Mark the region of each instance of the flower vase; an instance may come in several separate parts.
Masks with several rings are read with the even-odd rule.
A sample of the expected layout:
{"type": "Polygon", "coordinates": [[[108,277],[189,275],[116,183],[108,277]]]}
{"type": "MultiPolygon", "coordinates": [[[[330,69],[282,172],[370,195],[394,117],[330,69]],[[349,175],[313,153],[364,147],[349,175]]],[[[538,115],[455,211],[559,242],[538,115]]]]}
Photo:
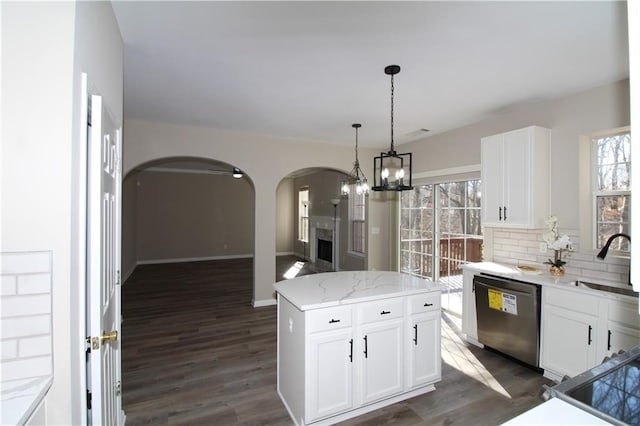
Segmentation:
{"type": "Polygon", "coordinates": [[[563,266],[556,266],[552,265],[550,268],[550,273],[552,276],[559,277],[563,276],[565,274],[565,270],[563,266]]]}

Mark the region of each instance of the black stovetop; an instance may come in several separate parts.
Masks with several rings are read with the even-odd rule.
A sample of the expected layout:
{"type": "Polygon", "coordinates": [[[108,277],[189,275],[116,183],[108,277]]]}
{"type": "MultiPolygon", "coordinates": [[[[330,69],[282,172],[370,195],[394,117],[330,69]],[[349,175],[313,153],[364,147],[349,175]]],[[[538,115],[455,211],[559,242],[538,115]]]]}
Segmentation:
{"type": "Polygon", "coordinates": [[[640,345],[590,370],[551,388],[551,395],[560,398],[615,424],[640,425],[640,345]]]}

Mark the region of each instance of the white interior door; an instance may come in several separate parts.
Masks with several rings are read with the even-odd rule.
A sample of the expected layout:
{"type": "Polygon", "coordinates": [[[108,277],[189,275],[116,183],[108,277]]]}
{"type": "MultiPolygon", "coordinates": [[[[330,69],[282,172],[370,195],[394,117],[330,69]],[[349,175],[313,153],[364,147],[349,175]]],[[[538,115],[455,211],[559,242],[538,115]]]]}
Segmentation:
{"type": "Polygon", "coordinates": [[[90,337],[90,352],[88,358],[88,387],[91,394],[91,403],[88,413],[89,424],[116,425],[124,424],[121,396],[120,325],[120,248],[121,132],[115,126],[104,107],[101,96],[92,95],[91,100],[91,119],[88,144],[87,231],[87,270],[88,332],[90,337]]]}

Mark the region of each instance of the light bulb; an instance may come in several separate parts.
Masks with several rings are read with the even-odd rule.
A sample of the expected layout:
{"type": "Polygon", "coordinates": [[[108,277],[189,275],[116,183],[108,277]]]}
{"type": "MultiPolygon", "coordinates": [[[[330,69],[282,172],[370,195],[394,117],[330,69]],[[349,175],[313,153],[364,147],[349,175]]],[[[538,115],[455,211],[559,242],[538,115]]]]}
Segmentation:
{"type": "Polygon", "coordinates": [[[388,168],[384,168],[381,172],[381,175],[382,179],[387,179],[389,176],[389,172],[388,168]]]}

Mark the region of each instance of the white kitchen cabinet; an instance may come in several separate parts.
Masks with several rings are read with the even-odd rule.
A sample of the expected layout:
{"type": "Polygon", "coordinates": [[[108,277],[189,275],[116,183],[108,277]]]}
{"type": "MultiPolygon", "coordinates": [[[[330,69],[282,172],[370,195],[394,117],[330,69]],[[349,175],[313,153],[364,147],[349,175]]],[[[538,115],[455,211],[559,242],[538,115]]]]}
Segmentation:
{"type": "Polygon", "coordinates": [[[408,321],[406,327],[408,334],[405,340],[406,344],[406,388],[410,389],[441,380],[441,308],[440,304],[441,298],[439,293],[427,293],[422,295],[412,296],[407,298],[408,321]]]}
{"type": "Polygon", "coordinates": [[[548,217],[549,211],[548,197],[549,193],[549,130],[538,126],[529,127],[483,138],[481,142],[481,172],[483,201],[482,206],[482,222],[484,226],[497,227],[532,228],[543,227],[548,217]]]}
{"type": "Polygon", "coordinates": [[[473,281],[474,276],[477,272],[467,269],[463,269],[463,302],[462,325],[462,332],[468,342],[472,343],[478,346],[482,346],[478,340],[477,324],[476,305],[473,281]]]}
{"type": "MultiPolygon", "coordinates": [[[[441,378],[440,355],[440,287],[427,290],[423,280],[415,281],[415,290],[407,283],[398,283],[398,291],[383,280],[388,272],[366,272],[376,276],[371,285],[382,287],[376,298],[369,296],[365,301],[348,303],[351,295],[358,295],[354,282],[346,280],[344,292],[347,296],[338,295],[341,305],[324,307],[332,287],[321,274],[293,283],[278,285],[278,393],[296,424],[334,423],[434,390],[434,384],[441,378]],[[312,290],[303,287],[318,279],[319,296],[324,298],[318,303],[297,302],[293,296],[300,295],[300,299],[307,297],[312,290]],[[418,345],[414,345],[414,330],[417,330],[418,345]],[[386,291],[393,291],[394,297],[384,297],[386,291]],[[283,297],[283,293],[292,297],[293,301],[283,297]]],[[[336,273],[359,282],[365,282],[347,271],[336,273]]],[[[367,286],[368,295],[373,290],[367,286]]],[[[398,280],[413,280],[403,277],[398,280]]]]}
{"type": "Polygon", "coordinates": [[[606,355],[610,356],[621,351],[626,351],[636,346],[640,345],[640,317],[637,311],[637,301],[633,302],[634,303],[621,300],[609,300],[607,303],[607,316],[606,329],[607,333],[606,338],[606,355]]]}
{"type": "Polygon", "coordinates": [[[557,376],[561,377],[565,375],[572,377],[596,365],[596,344],[598,331],[597,326],[598,320],[596,316],[551,305],[545,307],[544,318],[541,332],[543,349],[541,353],[540,365],[548,374],[553,373],[557,376]]]}
{"type": "Polygon", "coordinates": [[[441,317],[440,310],[424,314],[413,315],[410,319],[410,338],[407,349],[408,355],[408,360],[407,379],[409,388],[414,388],[418,386],[439,381],[441,376],[440,335],[441,317]]]}
{"type": "Polygon", "coordinates": [[[351,327],[347,329],[313,334],[309,338],[309,420],[319,419],[335,413],[351,409],[353,405],[353,360],[353,340],[351,327]]]}
{"type": "Polygon", "coordinates": [[[360,374],[358,380],[361,389],[362,403],[367,404],[401,392],[404,388],[403,377],[403,328],[404,322],[402,318],[393,320],[384,320],[364,325],[360,329],[360,337],[359,341],[362,352],[359,356],[360,374]]]}
{"type": "Polygon", "coordinates": [[[613,297],[600,297],[594,294],[579,293],[563,289],[543,287],[543,298],[541,340],[541,366],[545,371],[545,376],[559,381],[565,375],[572,377],[601,363],[605,358],[621,350],[627,350],[640,344],[640,320],[635,311],[635,304],[613,297]]]}

